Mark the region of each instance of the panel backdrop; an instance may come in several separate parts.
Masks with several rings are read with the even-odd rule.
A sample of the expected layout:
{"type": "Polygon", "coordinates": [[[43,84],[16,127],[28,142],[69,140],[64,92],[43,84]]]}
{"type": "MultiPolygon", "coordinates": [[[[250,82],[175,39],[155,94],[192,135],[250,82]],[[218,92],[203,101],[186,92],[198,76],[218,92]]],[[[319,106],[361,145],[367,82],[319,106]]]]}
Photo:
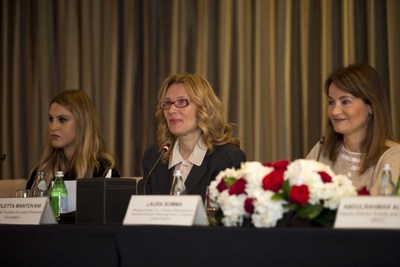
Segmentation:
{"type": "Polygon", "coordinates": [[[51,99],[64,89],[84,89],[94,101],[100,117],[102,132],[109,150],[116,155],[122,176],[142,176],[141,158],[144,151],[155,139],[155,120],[156,94],[162,82],[168,75],[178,72],[200,73],[208,79],[225,105],[225,117],[232,123],[249,160],[270,161],[305,157],[308,151],[320,138],[326,119],[326,98],[322,93],[324,80],[334,68],[356,62],[367,62],[377,68],[390,95],[390,103],[397,136],[400,131],[400,108],[398,104],[400,81],[400,1],[391,0],[129,0],[31,0],[0,0],[0,89],[0,153],[7,153],[7,159],[1,167],[0,178],[26,178],[38,161],[46,139],[48,106],[51,99]]]}

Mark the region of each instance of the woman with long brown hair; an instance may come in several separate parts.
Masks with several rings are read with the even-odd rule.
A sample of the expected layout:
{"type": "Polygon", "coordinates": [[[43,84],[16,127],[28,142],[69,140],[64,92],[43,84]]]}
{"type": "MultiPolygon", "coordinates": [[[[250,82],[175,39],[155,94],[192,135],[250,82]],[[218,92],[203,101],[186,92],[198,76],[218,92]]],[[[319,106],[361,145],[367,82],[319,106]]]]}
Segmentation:
{"type": "Polygon", "coordinates": [[[374,68],[366,64],[354,64],[334,70],[325,82],[325,90],[328,100],[328,119],[325,131],[325,142],[315,145],[306,158],[315,159],[331,166],[335,173],[348,175],[357,189],[367,188],[372,196],[378,194],[382,168],[387,162],[391,166],[395,183],[400,172],[400,145],[396,141],[393,131],[389,103],[379,75],[374,68]]]}
{"type": "Polygon", "coordinates": [[[28,181],[27,188],[34,188],[37,182],[36,175],[39,171],[43,172],[48,186],[49,187],[56,171],[64,171],[64,180],[75,180],[80,178],[103,177],[107,176],[112,177],[120,177],[115,165],[115,159],[110,153],[105,150],[105,144],[100,134],[98,120],[94,104],[85,92],[81,90],[67,90],[59,94],[51,101],[49,106],[48,139],[40,160],[38,164],[32,173],[28,181]]]}

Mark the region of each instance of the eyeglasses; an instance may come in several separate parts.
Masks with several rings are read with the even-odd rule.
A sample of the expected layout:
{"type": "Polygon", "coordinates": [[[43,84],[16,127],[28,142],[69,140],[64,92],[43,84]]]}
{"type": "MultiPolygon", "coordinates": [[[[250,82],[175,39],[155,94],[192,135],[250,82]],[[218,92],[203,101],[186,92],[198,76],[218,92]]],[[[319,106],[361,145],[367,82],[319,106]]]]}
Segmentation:
{"type": "Polygon", "coordinates": [[[161,101],[160,104],[160,108],[163,110],[167,110],[171,108],[172,104],[174,104],[176,108],[181,108],[185,107],[189,105],[189,99],[185,99],[181,98],[183,99],[178,99],[174,101],[167,101],[169,100],[161,101]]]}

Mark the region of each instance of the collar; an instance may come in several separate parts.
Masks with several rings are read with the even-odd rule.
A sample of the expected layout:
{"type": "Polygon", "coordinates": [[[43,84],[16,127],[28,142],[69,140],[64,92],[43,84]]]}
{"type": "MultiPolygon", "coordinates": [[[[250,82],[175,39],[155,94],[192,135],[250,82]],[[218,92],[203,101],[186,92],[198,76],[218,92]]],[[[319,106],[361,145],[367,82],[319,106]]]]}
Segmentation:
{"type": "MultiPolygon", "coordinates": [[[[207,148],[202,139],[203,138],[199,138],[191,154],[187,160],[188,161],[193,164],[199,166],[202,164],[203,160],[204,159],[207,152],[207,148]]],[[[185,161],[181,155],[179,151],[179,139],[177,139],[174,145],[169,163],[168,169],[170,169],[176,165],[181,163],[185,161]]]]}

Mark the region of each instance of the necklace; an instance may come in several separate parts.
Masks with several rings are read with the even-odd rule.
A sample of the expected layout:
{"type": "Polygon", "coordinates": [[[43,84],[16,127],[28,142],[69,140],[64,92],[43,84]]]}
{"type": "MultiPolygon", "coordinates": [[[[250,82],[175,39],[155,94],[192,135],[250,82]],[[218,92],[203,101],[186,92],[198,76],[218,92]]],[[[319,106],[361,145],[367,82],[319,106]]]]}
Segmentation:
{"type": "Polygon", "coordinates": [[[352,176],[352,172],[355,172],[359,170],[359,165],[361,161],[361,153],[353,152],[350,151],[345,148],[344,145],[342,145],[341,150],[341,158],[348,162],[350,166],[349,171],[347,175],[350,177],[352,176]]]}

